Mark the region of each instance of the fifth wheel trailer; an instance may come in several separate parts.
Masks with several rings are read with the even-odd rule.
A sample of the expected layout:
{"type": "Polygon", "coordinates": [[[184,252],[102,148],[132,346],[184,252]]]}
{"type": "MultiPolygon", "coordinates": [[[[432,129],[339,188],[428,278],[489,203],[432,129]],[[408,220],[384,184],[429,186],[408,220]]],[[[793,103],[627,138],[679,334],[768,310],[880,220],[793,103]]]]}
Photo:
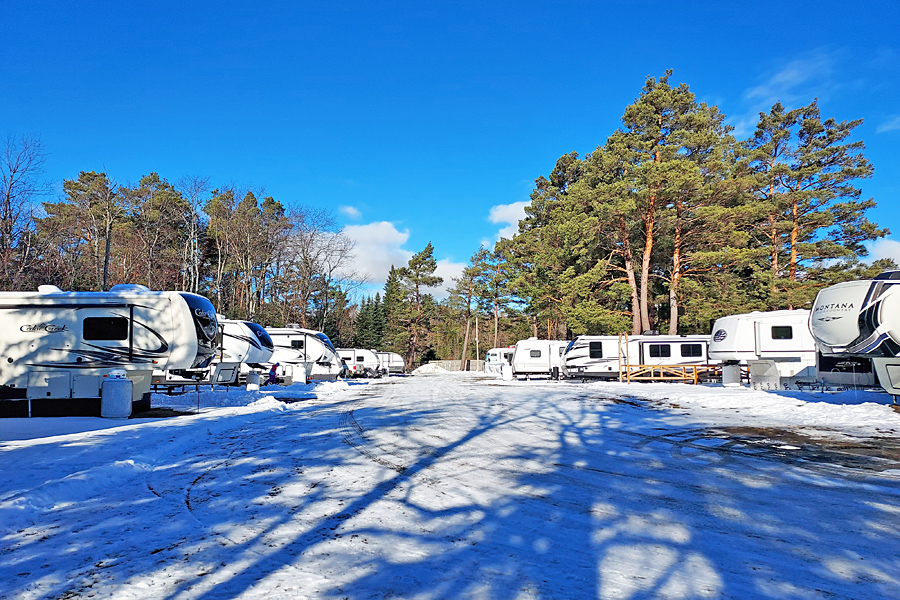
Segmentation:
{"type": "Polygon", "coordinates": [[[274,351],[274,346],[271,338],[264,328],[256,323],[248,321],[228,319],[221,315],[217,315],[219,329],[215,357],[207,367],[195,369],[157,370],[153,372],[153,386],[179,386],[200,384],[215,385],[235,385],[240,383],[240,375],[254,369],[264,370],[263,364],[268,363],[274,351]]]}
{"type": "Polygon", "coordinates": [[[134,412],[150,408],[150,385],[153,370],[201,368],[209,364],[215,355],[217,327],[215,309],[205,297],[185,292],[152,291],[142,285],[118,285],[106,292],[65,292],[54,286],[43,285],[35,292],[0,292],[0,404],[0,416],[57,416],[100,415],[102,381],[112,370],[124,370],[132,383],[132,403],[134,412]]]}
{"type": "Polygon", "coordinates": [[[341,372],[342,362],[330,339],[322,332],[303,328],[298,325],[290,324],[285,328],[265,328],[274,343],[274,351],[270,363],[278,365],[277,372],[280,377],[296,382],[307,380],[336,380],[341,372]]]}
{"type": "Polygon", "coordinates": [[[714,324],[710,346],[710,357],[723,361],[723,379],[727,379],[728,369],[735,369],[744,363],[748,367],[751,387],[755,389],[795,389],[804,385],[827,384],[841,386],[870,386],[876,384],[870,361],[864,359],[856,360],[849,358],[842,360],[819,355],[815,341],[809,327],[810,311],[801,309],[746,313],[722,317],[714,324]]]}
{"type": "Polygon", "coordinates": [[[872,279],[844,282],[820,290],[815,299],[809,321],[809,328],[823,356],[840,359],[847,357],[863,357],[871,360],[881,387],[893,396],[900,396],[900,271],[888,271],[872,279]]]}

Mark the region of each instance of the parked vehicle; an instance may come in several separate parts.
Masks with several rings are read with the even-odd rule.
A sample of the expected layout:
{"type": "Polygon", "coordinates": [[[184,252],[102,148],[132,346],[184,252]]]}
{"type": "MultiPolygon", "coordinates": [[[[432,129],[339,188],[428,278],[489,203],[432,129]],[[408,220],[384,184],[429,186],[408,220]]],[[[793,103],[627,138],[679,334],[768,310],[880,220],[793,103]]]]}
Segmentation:
{"type": "Polygon", "coordinates": [[[150,386],[153,369],[193,369],[206,367],[214,358],[216,350],[217,322],[214,308],[207,298],[186,292],[152,291],[141,285],[117,285],[107,292],[65,292],[55,286],[41,285],[37,292],[0,292],[0,317],[5,335],[0,336],[0,355],[5,359],[0,370],[0,416],[100,415],[102,380],[114,369],[124,370],[132,385],[132,411],[150,409],[150,386]]]}
{"type": "Polygon", "coordinates": [[[346,364],[352,377],[367,377],[372,378],[382,376],[381,365],[378,357],[374,351],[366,349],[346,348],[340,348],[337,353],[346,364]]]}
{"type": "MultiPolygon", "coordinates": [[[[809,326],[810,310],[781,310],[733,315],[718,319],[714,325],[710,345],[710,357],[723,361],[724,369],[735,369],[740,364],[746,364],[749,370],[750,386],[755,389],[795,389],[820,383],[843,386],[852,385],[867,386],[875,383],[870,362],[863,360],[840,360],[820,356],[809,326]]],[[[730,379],[723,373],[723,379],[730,379]]]]}
{"type": "Polygon", "coordinates": [[[385,374],[400,374],[404,372],[405,368],[405,364],[402,356],[396,352],[378,351],[375,353],[379,360],[382,372],[385,374]]]}
{"type": "Polygon", "coordinates": [[[568,344],[564,357],[564,376],[571,378],[583,378],[618,379],[627,368],[640,366],[704,365],[710,362],[708,355],[709,337],[698,335],[665,335],[645,334],[636,336],[614,335],[599,336],[589,335],[580,336],[568,344]]]}
{"type": "Polygon", "coordinates": [[[241,375],[246,376],[251,370],[264,371],[274,351],[274,346],[271,338],[264,328],[253,322],[229,319],[217,314],[219,332],[215,356],[208,367],[199,369],[155,370],[153,374],[152,385],[172,387],[197,384],[236,385],[240,383],[241,375]]]}
{"type": "Polygon", "coordinates": [[[823,356],[839,360],[855,357],[870,359],[879,383],[889,394],[900,396],[900,271],[888,271],[871,280],[860,280],[841,283],[820,290],[815,299],[809,319],[809,328],[823,356]]]}
{"type": "Polygon", "coordinates": [[[515,346],[501,348],[492,348],[486,353],[484,369],[486,373],[495,374],[501,374],[503,364],[512,365],[515,346]]]}
{"type": "Polygon", "coordinates": [[[562,368],[562,357],[569,342],[562,340],[541,340],[533,337],[526,340],[521,340],[516,343],[513,354],[512,367],[512,373],[515,378],[523,377],[529,379],[536,376],[541,377],[559,378],[562,368]]]}
{"type": "Polygon", "coordinates": [[[278,364],[277,373],[279,378],[286,382],[321,380],[334,380],[340,375],[342,363],[330,339],[324,333],[299,327],[298,325],[289,325],[283,328],[265,328],[274,343],[274,352],[270,360],[272,364],[278,364]]]}

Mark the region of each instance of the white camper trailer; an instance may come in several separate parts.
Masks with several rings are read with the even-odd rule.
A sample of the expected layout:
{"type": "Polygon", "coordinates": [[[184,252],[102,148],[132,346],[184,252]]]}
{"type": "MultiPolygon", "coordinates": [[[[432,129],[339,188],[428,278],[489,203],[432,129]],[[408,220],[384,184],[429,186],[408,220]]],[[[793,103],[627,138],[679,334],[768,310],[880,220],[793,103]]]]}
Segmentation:
{"type": "Polygon", "coordinates": [[[513,354],[512,367],[512,373],[514,377],[524,376],[527,380],[534,376],[546,376],[552,378],[558,378],[562,369],[562,357],[569,342],[564,340],[541,340],[534,337],[525,340],[521,340],[516,343],[513,354]]]}
{"type": "Polygon", "coordinates": [[[501,374],[503,364],[512,365],[515,346],[503,348],[492,348],[486,353],[484,369],[486,373],[493,374],[501,374]]]}
{"type": "Polygon", "coordinates": [[[342,369],[341,360],[330,339],[324,333],[300,327],[296,325],[289,325],[283,328],[265,328],[274,343],[274,352],[270,361],[273,365],[278,364],[277,374],[286,380],[298,382],[309,380],[336,380],[342,369]]]}
{"type": "Polygon", "coordinates": [[[580,336],[568,344],[564,357],[564,375],[569,378],[582,378],[617,379],[628,367],[645,366],[703,365],[710,363],[708,355],[709,337],[697,335],[667,335],[646,334],[630,336],[600,336],[588,335],[580,336]]]}
{"type": "Polygon", "coordinates": [[[234,385],[240,383],[240,375],[248,373],[254,369],[264,370],[264,364],[268,363],[274,351],[273,341],[264,328],[253,322],[229,319],[217,314],[219,330],[215,357],[207,368],[200,369],[158,370],[153,373],[153,385],[170,387],[199,384],[218,385],[234,385]]]}
{"type": "Polygon", "coordinates": [[[839,360],[849,357],[861,357],[870,359],[876,373],[879,384],[889,393],[895,396],[900,395],[900,271],[888,271],[871,280],[861,280],[842,283],[820,290],[815,298],[809,320],[809,328],[823,356],[839,360]]]}
{"type": "Polygon", "coordinates": [[[839,360],[819,356],[816,344],[809,328],[809,310],[780,310],[732,315],[718,319],[714,325],[710,345],[710,357],[724,361],[723,371],[736,368],[742,363],[748,366],[750,385],[753,389],[794,389],[819,383],[844,386],[866,386],[875,384],[871,366],[864,360],[839,360]]]}
{"type": "Polygon", "coordinates": [[[395,352],[375,352],[379,360],[383,374],[402,374],[405,368],[405,364],[401,355],[395,352]]]}
{"type": "Polygon", "coordinates": [[[742,363],[747,365],[752,389],[794,389],[799,385],[815,383],[816,379],[816,348],[807,326],[809,310],[781,310],[766,312],[754,312],[723,317],[714,323],[710,345],[710,356],[724,362],[723,378],[726,384],[736,384],[740,382],[739,377],[729,376],[742,363]]]}
{"type": "Polygon", "coordinates": [[[351,348],[341,348],[337,350],[339,356],[346,364],[352,377],[377,377],[381,375],[381,364],[377,355],[372,350],[351,348]]]}
{"type": "Polygon", "coordinates": [[[213,359],[216,347],[217,322],[214,308],[206,298],[185,292],[151,291],[142,285],[117,285],[107,292],[64,292],[55,286],[40,286],[38,292],[0,292],[0,318],[4,324],[0,347],[0,416],[101,415],[101,382],[112,370],[124,370],[132,384],[132,406],[134,411],[149,409],[151,377],[154,369],[185,369],[205,367],[213,359]]]}

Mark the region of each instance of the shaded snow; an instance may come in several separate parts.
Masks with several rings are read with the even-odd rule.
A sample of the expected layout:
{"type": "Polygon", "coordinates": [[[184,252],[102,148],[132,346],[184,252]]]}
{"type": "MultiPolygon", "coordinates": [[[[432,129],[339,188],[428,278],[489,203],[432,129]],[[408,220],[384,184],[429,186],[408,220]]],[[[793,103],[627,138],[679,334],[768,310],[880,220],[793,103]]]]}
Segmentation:
{"type": "Polygon", "coordinates": [[[900,419],[883,393],[775,393],[673,384],[587,384],[548,381],[506,382],[475,375],[432,374],[428,377],[390,378],[361,384],[341,382],[153,397],[153,404],[193,412],[170,419],[8,419],[0,421],[0,522],[0,596],[20,598],[503,598],[900,598],[900,442],[900,419]],[[875,458],[847,451],[861,445],[882,450],[875,458]]]}

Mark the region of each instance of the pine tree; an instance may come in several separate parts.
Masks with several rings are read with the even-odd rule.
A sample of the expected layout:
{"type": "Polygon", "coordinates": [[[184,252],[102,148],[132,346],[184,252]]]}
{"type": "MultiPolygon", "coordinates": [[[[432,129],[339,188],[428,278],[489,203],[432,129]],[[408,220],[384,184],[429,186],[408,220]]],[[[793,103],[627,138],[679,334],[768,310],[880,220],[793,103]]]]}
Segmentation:
{"type": "Polygon", "coordinates": [[[433,247],[429,241],[425,249],[413,256],[405,267],[398,270],[398,275],[403,285],[403,289],[410,307],[406,323],[408,334],[408,345],[406,351],[407,364],[413,364],[420,353],[427,345],[427,339],[429,320],[434,304],[432,297],[424,292],[426,288],[437,286],[443,284],[443,278],[434,275],[437,265],[436,261],[433,256],[433,247]]]}

